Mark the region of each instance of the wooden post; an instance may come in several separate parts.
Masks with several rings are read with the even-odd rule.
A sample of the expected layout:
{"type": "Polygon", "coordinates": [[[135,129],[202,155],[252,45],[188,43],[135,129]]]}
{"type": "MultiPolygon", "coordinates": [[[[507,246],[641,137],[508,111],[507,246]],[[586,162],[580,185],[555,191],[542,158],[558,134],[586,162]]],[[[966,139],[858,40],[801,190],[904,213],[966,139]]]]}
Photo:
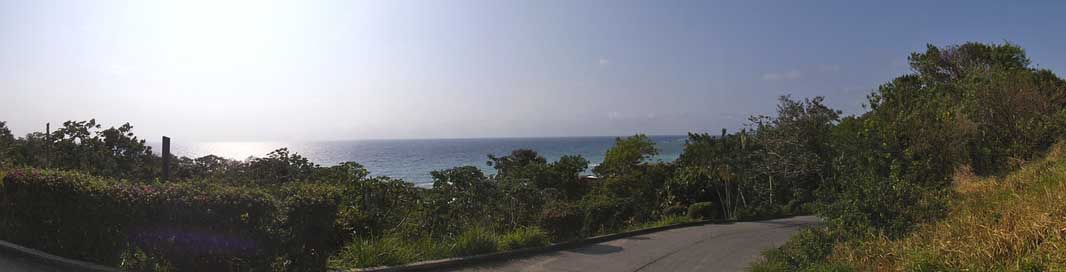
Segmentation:
{"type": "Polygon", "coordinates": [[[168,181],[170,172],[169,166],[171,154],[170,153],[170,138],[163,135],[162,140],[162,176],[161,180],[168,181]]]}
{"type": "Polygon", "coordinates": [[[46,123],[46,135],[45,156],[44,154],[45,162],[45,168],[50,168],[51,152],[51,146],[52,144],[50,132],[50,123],[46,123]]]}

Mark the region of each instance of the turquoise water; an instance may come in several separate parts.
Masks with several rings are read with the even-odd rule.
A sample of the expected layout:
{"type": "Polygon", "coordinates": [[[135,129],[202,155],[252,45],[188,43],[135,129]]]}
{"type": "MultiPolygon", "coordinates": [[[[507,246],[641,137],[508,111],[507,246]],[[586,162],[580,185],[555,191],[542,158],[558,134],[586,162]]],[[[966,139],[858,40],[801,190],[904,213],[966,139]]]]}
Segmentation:
{"type": "MultiPolygon", "coordinates": [[[[602,162],[606,150],[613,145],[615,137],[561,137],[557,138],[507,138],[451,139],[383,140],[368,140],[313,142],[218,142],[191,143],[172,140],[172,152],[178,156],[197,157],[212,154],[233,159],[245,159],[252,156],[261,157],[273,150],[284,147],[324,166],[332,165],[345,161],[354,161],[364,165],[375,176],[387,176],[426,186],[431,183],[430,171],[468,165],[477,166],[488,174],[495,172],[486,165],[487,154],[504,155],[509,154],[511,150],[522,148],[533,149],[551,162],[564,155],[581,155],[590,161],[590,168],[602,162]]],[[[686,136],[650,136],[661,153],[653,160],[670,161],[679,157],[686,136]]],[[[155,142],[152,149],[157,152],[162,149],[155,142]]]]}

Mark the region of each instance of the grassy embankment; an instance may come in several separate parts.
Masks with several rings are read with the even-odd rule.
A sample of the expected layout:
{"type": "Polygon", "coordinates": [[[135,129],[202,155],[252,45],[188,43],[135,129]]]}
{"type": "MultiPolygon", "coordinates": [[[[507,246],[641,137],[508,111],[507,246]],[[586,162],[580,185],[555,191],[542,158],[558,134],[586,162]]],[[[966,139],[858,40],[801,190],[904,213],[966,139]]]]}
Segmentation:
{"type": "MultiPolygon", "coordinates": [[[[835,244],[826,263],[817,263],[807,267],[814,270],[906,271],[1066,271],[1066,144],[1060,143],[1050,150],[1044,159],[1032,162],[1004,177],[977,177],[962,170],[956,174],[952,188],[955,194],[948,216],[934,223],[921,226],[901,239],[892,240],[882,236],[876,236],[835,244]]],[[[789,250],[787,246],[782,249],[775,249],[768,253],[772,261],[755,264],[753,271],[777,271],[782,259],[773,257],[773,251],[789,250]]]]}
{"type": "MultiPolygon", "coordinates": [[[[507,234],[500,235],[488,230],[475,228],[465,231],[457,237],[448,241],[435,241],[431,239],[420,239],[416,242],[409,242],[401,237],[390,236],[373,239],[354,241],[330,260],[330,266],[336,268],[369,267],[403,264],[429,260],[475,255],[533,247],[545,246],[551,243],[550,238],[542,229],[534,227],[519,228],[507,234]]],[[[685,216],[668,216],[656,221],[627,227],[623,231],[630,231],[692,222],[698,220],[685,216]]]]}

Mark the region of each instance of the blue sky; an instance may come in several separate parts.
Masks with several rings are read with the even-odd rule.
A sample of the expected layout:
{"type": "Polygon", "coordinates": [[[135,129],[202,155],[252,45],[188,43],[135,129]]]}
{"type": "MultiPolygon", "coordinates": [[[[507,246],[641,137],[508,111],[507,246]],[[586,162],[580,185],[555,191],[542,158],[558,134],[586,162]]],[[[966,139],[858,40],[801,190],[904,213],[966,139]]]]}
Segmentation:
{"type": "Polygon", "coordinates": [[[127,1],[0,1],[0,116],[18,135],[43,128],[45,122],[95,118],[109,126],[131,121],[139,135],[153,140],[162,135],[189,141],[331,140],[377,138],[422,138],[666,134],[739,129],[751,114],[772,114],[778,95],[791,94],[795,97],[826,96],[829,104],[848,113],[860,113],[867,94],[878,85],[909,71],[905,57],[929,44],[946,45],[968,41],[1016,43],[1024,47],[1036,67],[1066,72],[1065,1],[894,1],[890,3],[836,1],[485,1],[127,1]]]}

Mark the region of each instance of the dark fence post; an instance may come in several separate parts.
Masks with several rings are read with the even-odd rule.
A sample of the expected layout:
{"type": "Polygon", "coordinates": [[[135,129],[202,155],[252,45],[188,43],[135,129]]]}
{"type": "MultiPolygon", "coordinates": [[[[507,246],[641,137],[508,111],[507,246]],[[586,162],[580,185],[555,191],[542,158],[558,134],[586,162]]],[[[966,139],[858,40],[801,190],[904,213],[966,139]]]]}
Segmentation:
{"type": "Polygon", "coordinates": [[[51,149],[52,143],[50,129],[50,123],[46,123],[46,143],[44,149],[45,149],[44,160],[45,168],[50,168],[51,154],[51,149]]]}
{"type": "Polygon", "coordinates": [[[171,158],[170,149],[170,138],[163,135],[162,140],[162,181],[168,181],[170,172],[170,156],[171,158]]]}

